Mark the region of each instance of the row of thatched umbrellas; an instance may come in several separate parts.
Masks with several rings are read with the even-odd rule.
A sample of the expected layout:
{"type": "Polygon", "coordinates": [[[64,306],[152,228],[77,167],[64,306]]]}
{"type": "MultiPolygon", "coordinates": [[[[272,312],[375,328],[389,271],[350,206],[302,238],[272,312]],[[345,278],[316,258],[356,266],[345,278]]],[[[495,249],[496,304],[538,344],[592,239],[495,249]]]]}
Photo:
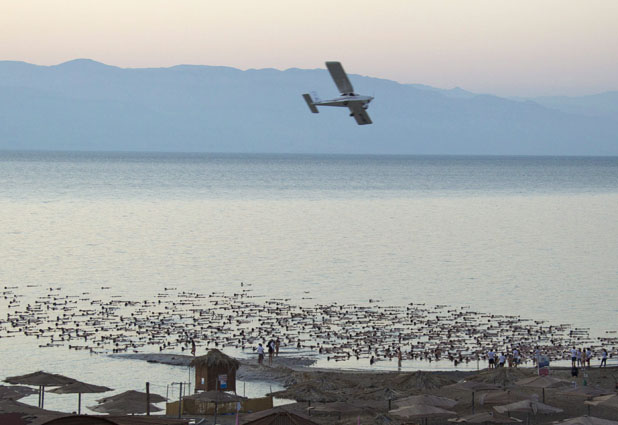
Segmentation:
{"type": "MultiPolygon", "coordinates": [[[[100,393],[112,391],[111,388],[86,383],[61,375],[40,371],[24,375],[5,378],[5,382],[16,386],[6,386],[0,387],[0,398],[15,400],[38,392],[28,387],[24,387],[19,385],[37,386],[39,395],[38,408],[44,409],[45,387],[57,387],[49,391],[56,394],[78,394],[78,414],[81,414],[81,395],[88,393],[100,393]]],[[[161,411],[161,409],[150,403],[159,403],[165,401],[165,398],[157,394],[148,394],[136,391],[126,391],[126,392],[97,400],[101,404],[93,406],[87,408],[100,413],[119,414],[131,414],[161,411]]]]}
{"type": "MultiPolygon", "coordinates": [[[[513,383],[515,391],[505,388],[501,385],[471,380],[458,382],[444,387],[450,389],[467,391],[472,394],[472,414],[448,420],[454,422],[485,423],[513,423],[522,421],[509,415],[513,413],[522,412],[531,415],[561,413],[562,409],[545,404],[545,389],[566,386],[559,393],[566,396],[582,396],[587,398],[596,397],[585,402],[588,407],[598,405],[618,408],[618,394],[610,391],[591,387],[571,387],[569,381],[547,376],[535,376],[517,380],[513,383]],[[474,413],[474,396],[475,392],[481,392],[480,405],[494,405],[493,412],[474,413]],[[542,390],[543,402],[538,401],[538,395],[524,393],[527,388],[537,388],[542,390]]],[[[424,419],[436,417],[452,417],[458,415],[451,409],[459,402],[449,398],[426,394],[407,397],[397,397],[400,393],[395,390],[385,391],[383,399],[389,399],[388,410],[390,415],[406,420],[424,419]],[[391,396],[392,401],[396,408],[391,410],[391,396]]],[[[327,402],[338,395],[324,390],[324,385],[315,385],[308,380],[286,390],[274,393],[275,397],[294,398],[300,401],[314,401],[324,403],[312,406],[312,412],[352,414],[374,407],[371,402],[363,401],[362,405],[344,402],[327,402]],[[300,394],[294,391],[298,389],[302,390],[300,394]]],[[[604,425],[601,420],[597,425],[604,425]]],[[[348,393],[344,398],[350,398],[348,393]]]]}

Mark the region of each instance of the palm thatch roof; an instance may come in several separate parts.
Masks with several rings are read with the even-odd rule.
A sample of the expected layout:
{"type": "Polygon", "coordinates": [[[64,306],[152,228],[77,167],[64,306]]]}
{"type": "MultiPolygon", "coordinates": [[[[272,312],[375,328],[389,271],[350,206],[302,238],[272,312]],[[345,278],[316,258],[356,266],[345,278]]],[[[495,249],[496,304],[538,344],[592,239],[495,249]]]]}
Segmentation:
{"type": "Polygon", "coordinates": [[[505,386],[510,386],[515,384],[515,382],[531,376],[531,372],[529,370],[520,368],[496,368],[494,369],[487,369],[471,377],[466,378],[467,380],[472,381],[490,383],[505,386]]]}
{"type": "MultiPolygon", "coordinates": [[[[25,386],[8,386],[0,385],[0,399],[8,399],[17,400],[24,397],[37,393],[37,391],[29,387],[25,386]]],[[[596,395],[601,395],[600,393],[596,395]]]]}
{"type": "MultiPolygon", "coordinates": [[[[111,396],[106,397],[96,400],[97,402],[102,403],[106,403],[110,401],[124,400],[128,400],[135,401],[139,403],[145,404],[148,398],[147,393],[133,390],[129,390],[122,393],[111,396]]],[[[154,393],[150,393],[149,397],[150,403],[159,403],[163,402],[168,399],[160,395],[154,393]]]]}
{"type": "Polygon", "coordinates": [[[42,371],[38,371],[29,374],[10,377],[6,378],[4,381],[11,384],[15,384],[39,386],[62,386],[76,382],[76,380],[62,375],[49,373],[42,371]]]}
{"type": "Polygon", "coordinates": [[[76,382],[59,387],[52,390],[50,392],[58,394],[64,394],[87,393],[100,393],[110,391],[113,389],[103,386],[99,386],[78,381],[76,382]]]}
{"type": "Polygon", "coordinates": [[[342,401],[345,399],[345,395],[340,393],[331,392],[326,390],[316,382],[312,381],[304,381],[284,390],[274,392],[269,394],[270,395],[277,398],[290,399],[298,401],[306,401],[328,403],[326,402],[342,401]]]}
{"type": "Polygon", "coordinates": [[[197,357],[191,361],[190,365],[194,367],[198,366],[202,367],[205,366],[209,368],[218,368],[230,370],[237,370],[240,366],[240,362],[217,349],[211,349],[207,354],[203,356],[197,357]]]}
{"type": "Polygon", "coordinates": [[[393,380],[392,385],[396,387],[399,391],[424,390],[437,389],[452,383],[455,381],[447,377],[433,373],[418,371],[411,373],[404,373],[400,374],[393,380]]]}

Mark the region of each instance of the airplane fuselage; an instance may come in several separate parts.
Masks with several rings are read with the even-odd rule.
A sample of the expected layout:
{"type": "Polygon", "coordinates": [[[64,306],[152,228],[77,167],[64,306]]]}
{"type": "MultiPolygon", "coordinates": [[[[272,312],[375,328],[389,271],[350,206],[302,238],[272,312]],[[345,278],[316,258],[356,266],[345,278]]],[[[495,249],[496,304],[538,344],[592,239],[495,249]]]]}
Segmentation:
{"type": "Polygon", "coordinates": [[[373,100],[372,96],[361,95],[355,94],[342,94],[341,96],[331,99],[327,100],[323,100],[313,103],[316,105],[327,106],[331,106],[348,107],[352,103],[358,103],[362,104],[364,108],[373,100]]]}

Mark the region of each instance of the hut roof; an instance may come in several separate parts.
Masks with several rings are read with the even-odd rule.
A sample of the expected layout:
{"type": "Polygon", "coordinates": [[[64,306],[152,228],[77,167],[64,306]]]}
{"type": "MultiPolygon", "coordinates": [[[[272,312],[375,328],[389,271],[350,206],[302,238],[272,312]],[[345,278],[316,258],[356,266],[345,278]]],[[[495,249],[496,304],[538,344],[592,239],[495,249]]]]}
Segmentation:
{"type": "Polygon", "coordinates": [[[190,366],[203,366],[226,369],[231,371],[231,369],[236,370],[240,367],[240,362],[237,360],[225,354],[217,349],[211,349],[206,355],[197,357],[191,361],[190,366]]]}

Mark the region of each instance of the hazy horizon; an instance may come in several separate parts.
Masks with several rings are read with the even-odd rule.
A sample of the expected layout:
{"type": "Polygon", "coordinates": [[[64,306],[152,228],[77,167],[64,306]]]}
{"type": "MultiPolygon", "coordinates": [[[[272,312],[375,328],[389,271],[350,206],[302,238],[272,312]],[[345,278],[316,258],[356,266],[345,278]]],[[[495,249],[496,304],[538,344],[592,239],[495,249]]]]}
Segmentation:
{"type": "MultiPolygon", "coordinates": [[[[301,68],[297,67],[281,68],[272,67],[252,68],[241,68],[229,65],[216,65],[204,63],[181,63],[163,66],[125,66],[102,61],[95,58],[85,57],[77,57],[56,63],[45,64],[41,63],[36,63],[22,60],[0,59],[0,62],[21,62],[36,66],[47,67],[54,67],[77,61],[90,61],[105,65],[110,67],[122,69],[168,69],[181,66],[212,67],[217,67],[237,69],[241,71],[262,70],[267,70],[271,69],[283,72],[296,69],[305,70],[312,70],[321,69],[326,70],[326,66],[319,66],[311,68],[301,68]]],[[[568,97],[577,97],[592,96],[605,93],[618,91],[618,89],[610,89],[590,92],[577,95],[556,93],[552,95],[532,95],[528,96],[519,94],[503,95],[496,93],[475,91],[461,86],[452,86],[444,87],[432,85],[422,81],[414,82],[404,82],[382,77],[353,72],[349,72],[349,74],[360,75],[377,79],[393,81],[400,84],[409,85],[417,85],[430,87],[442,90],[450,90],[459,89],[467,91],[474,94],[482,94],[491,95],[508,98],[528,98],[561,96],[568,97]]]]}

